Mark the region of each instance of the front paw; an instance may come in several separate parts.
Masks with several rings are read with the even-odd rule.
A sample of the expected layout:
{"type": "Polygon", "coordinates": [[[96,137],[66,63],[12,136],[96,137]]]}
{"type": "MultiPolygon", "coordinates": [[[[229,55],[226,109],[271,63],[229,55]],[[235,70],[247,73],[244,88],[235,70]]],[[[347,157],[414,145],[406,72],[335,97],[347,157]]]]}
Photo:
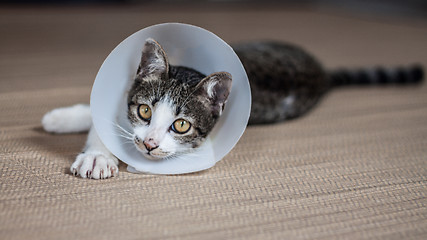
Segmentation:
{"type": "Polygon", "coordinates": [[[118,175],[118,160],[114,157],[110,155],[97,152],[93,153],[82,153],[78,155],[75,161],[72,165],[70,169],[72,173],[76,176],[80,175],[82,178],[103,179],[111,177],[118,175]]]}

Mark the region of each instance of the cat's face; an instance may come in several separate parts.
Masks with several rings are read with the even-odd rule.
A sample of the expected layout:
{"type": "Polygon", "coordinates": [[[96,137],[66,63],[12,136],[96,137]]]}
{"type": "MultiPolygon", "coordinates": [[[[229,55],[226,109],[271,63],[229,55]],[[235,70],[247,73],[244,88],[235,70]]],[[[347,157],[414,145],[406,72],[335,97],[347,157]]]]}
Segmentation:
{"type": "Polygon", "coordinates": [[[214,73],[206,77],[202,74],[192,69],[181,67],[170,66],[165,53],[159,44],[151,39],[147,39],[143,49],[141,61],[134,84],[128,94],[128,117],[133,127],[133,138],[135,146],[144,156],[150,159],[160,159],[191,151],[203,143],[222,113],[231,88],[231,74],[224,72],[214,73]]]}

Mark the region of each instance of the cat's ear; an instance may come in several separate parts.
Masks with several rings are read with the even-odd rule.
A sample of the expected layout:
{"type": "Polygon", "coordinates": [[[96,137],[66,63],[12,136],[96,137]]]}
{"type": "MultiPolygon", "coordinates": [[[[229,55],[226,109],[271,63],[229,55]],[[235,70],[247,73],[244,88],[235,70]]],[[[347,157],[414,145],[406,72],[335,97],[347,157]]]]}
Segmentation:
{"type": "Polygon", "coordinates": [[[166,54],[162,48],[160,44],[153,39],[149,38],[146,41],[142,51],[142,55],[140,64],[137,71],[137,75],[144,77],[152,75],[156,77],[167,77],[168,72],[169,70],[169,66],[166,54]]]}
{"type": "Polygon", "coordinates": [[[227,72],[218,72],[210,75],[204,78],[197,86],[197,90],[202,102],[209,108],[210,108],[214,117],[218,117],[221,115],[227,101],[229,94],[231,90],[232,82],[232,76],[227,72]]]}

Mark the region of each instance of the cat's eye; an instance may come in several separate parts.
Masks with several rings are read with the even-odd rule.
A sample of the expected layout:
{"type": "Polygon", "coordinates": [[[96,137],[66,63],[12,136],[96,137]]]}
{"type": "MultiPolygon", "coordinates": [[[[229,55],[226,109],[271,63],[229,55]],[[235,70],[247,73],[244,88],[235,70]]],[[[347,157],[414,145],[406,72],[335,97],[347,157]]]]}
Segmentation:
{"type": "Polygon", "coordinates": [[[138,110],[138,114],[140,118],[146,121],[149,121],[151,118],[152,114],[151,109],[148,105],[144,104],[140,104],[142,105],[139,105],[138,110]]]}
{"type": "Polygon", "coordinates": [[[190,129],[191,125],[190,122],[187,121],[183,119],[179,119],[175,121],[174,122],[171,127],[174,132],[181,134],[187,133],[190,129]]]}

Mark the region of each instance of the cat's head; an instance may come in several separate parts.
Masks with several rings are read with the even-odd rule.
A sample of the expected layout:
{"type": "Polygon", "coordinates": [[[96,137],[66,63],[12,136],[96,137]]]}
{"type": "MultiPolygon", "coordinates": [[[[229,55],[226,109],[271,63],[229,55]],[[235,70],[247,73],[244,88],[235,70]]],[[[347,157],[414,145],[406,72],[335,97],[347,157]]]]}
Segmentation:
{"type": "Polygon", "coordinates": [[[232,79],[230,74],[226,72],[219,72],[206,76],[193,69],[169,65],[167,55],[158,42],[152,39],[147,39],[143,48],[141,60],[134,83],[129,92],[128,99],[128,117],[133,127],[133,138],[136,148],[146,157],[150,159],[160,159],[191,151],[203,143],[221,115],[230,92],[232,79]]]}

